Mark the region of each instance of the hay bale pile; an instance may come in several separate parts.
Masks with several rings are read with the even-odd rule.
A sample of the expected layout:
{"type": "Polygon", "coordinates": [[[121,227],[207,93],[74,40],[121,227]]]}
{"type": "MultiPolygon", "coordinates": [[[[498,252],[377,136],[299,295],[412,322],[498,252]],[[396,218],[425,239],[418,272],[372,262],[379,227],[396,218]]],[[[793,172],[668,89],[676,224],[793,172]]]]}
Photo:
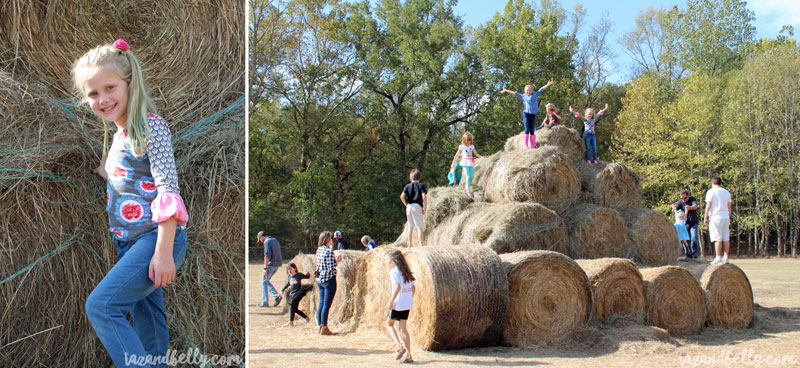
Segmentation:
{"type": "Polygon", "coordinates": [[[633,320],[639,322],[643,321],[646,303],[644,286],[641,274],[632,260],[617,258],[602,258],[590,260],[576,260],[577,264],[586,272],[592,288],[592,319],[604,325],[608,325],[619,319],[633,320]]]}
{"type": "Polygon", "coordinates": [[[185,3],[176,1],[58,2],[17,2],[3,7],[4,16],[0,18],[0,214],[0,299],[4,301],[0,315],[0,366],[105,366],[111,361],[88,323],[84,310],[85,299],[117,259],[109,233],[105,208],[105,183],[88,171],[97,166],[102,155],[102,122],[74,98],[70,71],[73,61],[94,46],[124,37],[145,66],[144,74],[160,112],[170,124],[182,196],[189,210],[187,255],[175,281],[165,289],[172,349],[198,348],[203,354],[244,355],[244,257],[241,241],[244,237],[244,73],[244,4],[240,1],[185,3]],[[130,14],[122,24],[118,14],[130,14]]]}
{"type": "MultiPolygon", "coordinates": [[[[507,139],[504,150],[476,160],[473,187],[474,198],[468,198],[462,191],[463,183],[455,188],[432,188],[428,194],[429,205],[424,233],[425,245],[474,245],[487,246],[499,253],[527,250],[554,250],[578,259],[613,257],[632,258],[643,265],[658,266],[674,263],[679,255],[680,247],[675,229],[664,214],[641,208],[641,185],[639,176],[625,165],[618,163],[587,164],[583,159],[584,145],[577,131],[563,125],[537,132],[537,150],[524,149],[521,134],[507,139]]],[[[405,230],[392,245],[407,246],[407,235],[405,230]]]]}
{"type": "Polygon", "coordinates": [[[531,344],[551,344],[567,340],[578,327],[588,319],[592,309],[592,293],[586,274],[573,260],[558,252],[542,251],[527,251],[504,254],[500,255],[508,280],[509,304],[504,333],[504,341],[515,346],[525,346],[531,344]]]}
{"type": "MultiPolygon", "coordinates": [[[[443,350],[495,345],[501,341],[509,296],[508,282],[499,257],[490,249],[483,247],[420,247],[402,250],[416,280],[414,302],[408,322],[414,344],[425,350],[443,350]]],[[[382,329],[388,312],[387,306],[390,296],[388,270],[386,266],[386,254],[395,248],[383,246],[366,253],[362,267],[364,277],[358,280],[356,294],[359,323],[358,327],[382,329]]]]}
{"type": "Polygon", "coordinates": [[[678,262],[682,266],[686,267],[698,281],[705,292],[707,304],[707,323],[712,326],[718,326],[729,329],[745,329],[753,324],[754,307],[753,292],[748,278],[740,268],[733,264],[720,264],[710,265],[707,261],[702,262],[678,262]]]}
{"type": "Polygon", "coordinates": [[[645,285],[647,302],[646,322],[651,325],[663,328],[671,334],[678,335],[694,334],[700,331],[706,320],[706,300],[704,292],[697,280],[684,268],[676,266],[665,266],[653,268],[640,269],[641,274],[645,285]]]}

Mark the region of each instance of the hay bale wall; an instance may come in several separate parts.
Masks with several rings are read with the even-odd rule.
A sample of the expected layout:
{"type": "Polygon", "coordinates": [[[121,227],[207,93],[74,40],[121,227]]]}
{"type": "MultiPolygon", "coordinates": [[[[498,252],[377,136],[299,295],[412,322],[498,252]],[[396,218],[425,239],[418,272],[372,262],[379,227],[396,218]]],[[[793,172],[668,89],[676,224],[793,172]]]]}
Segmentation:
{"type": "Polygon", "coordinates": [[[0,214],[0,299],[4,300],[0,317],[0,345],[26,338],[2,349],[0,366],[109,366],[110,359],[88,323],[83,307],[88,295],[116,261],[115,249],[110,239],[105,211],[105,182],[87,172],[98,165],[102,152],[102,126],[98,118],[74,98],[69,72],[75,58],[97,45],[125,38],[144,65],[144,73],[156,104],[170,125],[182,196],[189,212],[187,256],[174,282],[165,289],[172,349],[198,348],[203,354],[244,354],[244,255],[241,241],[244,237],[244,82],[244,3],[237,1],[191,3],[175,1],[61,2],[14,2],[2,6],[4,14],[0,19],[0,214]],[[119,14],[129,14],[124,23],[119,22],[119,14]]]}
{"type": "MultiPolygon", "coordinates": [[[[508,283],[499,258],[494,252],[484,247],[421,247],[402,250],[416,279],[415,286],[414,305],[409,315],[408,326],[414,344],[425,350],[443,350],[495,345],[500,342],[508,303],[508,283]]],[[[386,306],[390,297],[390,286],[385,256],[392,248],[380,247],[366,254],[363,267],[365,277],[358,282],[357,298],[359,306],[359,328],[373,328],[383,330],[388,311],[386,306]]]]}
{"type": "Polygon", "coordinates": [[[647,302],[646,322],[651,325],[663,328],[671,334],[678,335],[696,334],[700,331],[706,320],[706,300],[705,295],[698,282],[686,268],[675,266],[664,266],[655,268],[640,269],[641,274],[645,285],[647,302]]]}
{"type": "Polygon", "coordinates": [[[615,320],[622,319],[643,322],[646,302],[644,285],[641,274],[632,260],[617,258],[603,258],[591,260],[576,260],[577,263],[586,273],[592,288],[592,319],[604,325],[612,324],[615,320]]]}
{"type": "Polygon", "coordinates": [[[522,202],[530,201],[537,202],[558,210],[574,202],[580,191],[580,181],[577,172],[567,158],[553,147],[547,147],[539,149],[516,152],[503,152],[491,171],[486,173],[490,176],[477,181],[484,183],[484,194],[487,201],[497,203],[502,203],[511,201],[522,202]]]}
{"type": "MultiPolygon", "coordinates": [[[[342,256],[342,260],[336,266],[337,271],[336,280],[337,288],[329,313],[329,322],[348,325],[342,327],[349,331],[349,326],[355,311],[355,289],[360,275],[359,270],[364,257],[367,252],[363,251],[349,250],[337,250],[335,253],[336,257],[342,256]]],[[[315,282],[315,291],[317,287],[315,282]]],[[[343,331],[338,328],[337,331],[343,331]]]]}
{"type": "Polygon", "coordinates": [[[568,256],[577,259],[587,259],[610,257],[625,257],[630,242],[627,233],[625,226],[619,213],[612,209],[583,203],[571,207],[563,214],[568,230],[568,256]]]}
{"type": "Polygon", "coordinates": [[[707,262],[678,262],[680,266],[685,266],[699,282],[706,294],[707,308],[707,320],[709,325],[732,329],[743,329],[753,325],[754,305],[752,288],[746,274],[737,266],[733,264],[719,264],[711,265],[707,262]]]}
{"type": "Polygon", "coordinates": [[[553,211],[537,203],[523,203],[514,202],[505,204],[485,203],[472,205],[449,220],[428,231],[426,238],[426,245],[440,245],[469,244],[486,246],[498,253],[506,253],[524,250],[552,250],[564,253],[567,249],[567,235],[564,221],[553,211]]]}
{"type": "Polygon", "coordinates": [[[504,331],[504,342],[521,347],[531,344],[551,344],[567,340],[578,327],[588,319],[591,312],[592,298],[591,290],[587,276],[577,263],[560,253],[545,251],[527,251],[500,255],[509,282],[509,305],[504,331]]]}
{"type": "Polygon", "coordinates": [[[638,264],[650,266],[659,266],[672,264],[676,261],[681,251],[677,233],[673,225],[663,213],[656,211],[639,208],[626,211],[622,214],[631,242],[630,258],[634,259],[638,264]]]}

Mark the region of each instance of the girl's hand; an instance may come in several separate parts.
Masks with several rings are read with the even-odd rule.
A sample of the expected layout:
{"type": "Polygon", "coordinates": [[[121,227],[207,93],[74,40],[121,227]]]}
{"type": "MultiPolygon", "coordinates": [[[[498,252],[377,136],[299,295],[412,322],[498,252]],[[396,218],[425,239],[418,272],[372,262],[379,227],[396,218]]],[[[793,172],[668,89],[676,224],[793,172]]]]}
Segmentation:
{"type": "Polygon", "coordinates": [[[149,278],[154,284],[154,288],[157,288],[169,285],[174,279],[176,275],[176,268],[171,254],[168,254],[156,252],[151,259],[149,270],[149,278]]]}
{"type": "Polygon", "coordinates": [[[393,309],[394,302],[389,302],[387,305],[388,309],[391,309],[389,310],[393,309]]]}
{"type": "Polygon", "coordinates": [[[570,104],[569,109],[570,113],[573,113],[574,111],[572,106],[570,104]]]}
{"type": "Polygon", "coordinates": [[[606,102],[604,110],[607,110],[609,106],[606,102]]]}
{"type": "Polygon", "coordinates": [[[554,83],[554,82],[551,78],[548,82],[548,85],[553,85],[554,83]]]}
{"type": "Polygon", "coordinates": [[[90,170],[91,173],[100,176],[102,179],[107,180],[107,176],[106,172],[104,168],[107,157],[105,153],[102,157],[98,167],[90,170]]]}

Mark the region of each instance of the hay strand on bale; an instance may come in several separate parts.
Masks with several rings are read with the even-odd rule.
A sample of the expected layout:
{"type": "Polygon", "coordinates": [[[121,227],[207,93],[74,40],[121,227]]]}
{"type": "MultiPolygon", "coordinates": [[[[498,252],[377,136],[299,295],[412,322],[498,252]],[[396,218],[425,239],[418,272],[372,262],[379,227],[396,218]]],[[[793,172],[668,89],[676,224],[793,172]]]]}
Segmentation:
{"type": "Polygon", "coordinates": [[[598,204],[602,206],[612,208],[621,212],[630,209],[641,207],[641,182],[639,176],[630,168],[622,164],[614,162],[606,165],[596,176],[596,181],[595,192],[598,198],[598,204]]]}
{"type": "Polygon", "coordinates": [[[433,245],[477,245],[489,247],[498,253],[508,253],[523,250],[551,250],[564,253],[567,251],[567,234],[564,222],[555,212],[537,203],[519,203],[513,202],[504,204],[486,203],[472,205],[454,217],[429,231],[426,237],[426,244],[433,245]]]}
{"type": "MultiPolygon", "coordinates": [[[[579,134],[576,130],[560,125],[550,129],[544,128],[536,131],[536,145],[537,149],[545,147],[554,147],[567,156],[571,162],[576,162],[581,161],[584,157],[585,149],[585,145],[579,134]]],[[[505,144],[504,149],[509,152],[527,150],[524,146],[523,138],[523,134],[519,134],[508,139],[505,144]]]]}
{"type": "MultiPolygon", "coordinates": [[[[416,279],[415,286],[414,304],[409,316],[408,325],[414,344],[425,350],[443,350],[495,345],[500,342],[508,301],[508,283],[499,258],[494,252],[484,247],[419,247],[402,250],[416,279]]],[[[385,255],[394,248],[380,247],[367,253],[364,260],[365,277],[359,280],[357,298],[361,310],[359,328],[370,328],[383,329],[388,313],[386,306],[390,297],[390,286],[385,255]]]]}
{"type": "Polygon", "coordinates": [[[649,266],[660,266],[672,264],[676,261],[680,253],[680,245],[677,233],[673,225],[663,213],[653,210],[639,208],[625,211],[622,215],[630,240],[630,249],[625,258],[632,258],[637,264],[649,266]]]}
{"type": "Polygon", "coordinates": [[[509,283],[509,307],[504,332],[504,342],[521,347],[531,344],[551,344],[561,342],[569,338],[579,326],[587,320],[591,312],[592,298],[589,282],[585,273],[574,261],[561,253],[546,251],[527,251],[500,255],[509,283]]]}
{"type": "Polygon", "coordinates": [[[568,256],[577,259],[589,259],[609,257],[625,257],[630,243],[624,223],[618,212],[612,209],[585,203],[581,203],[571,207],[562,214],[568,230],[568,256]]]}
{"type": "Polygon", "coordinates": [[[641,274],[632,260],[617,258],[602,258],[589,260],[576,260],[577,264],[585,271],[592,287],[592,319],[604,325],[609,325],[620,318],[634,321],[643,322],[646,302],[644,285],[641,274]]]}
{"type": "Polygon", "coordinates": [[[707,320],[710,326],[718,326],[729,329],[743,329],[752,325],[754,312],[754,304],[752,288],[746,274],[737,266],[733,264],[720,264],[710,265],[707,261],[702,263],[694,262],[678,262],[678,264],[687,268],[699,282],[706,294],[707,308],[707,320]]]}
{"type": "Polygon", "coordinates": [[[483,190],[487,202],[502,203],[513,201],[520,202],[538,202],[557,211],[564,209],[574,202],[580,191],[580,180],[574,167],[565,156],[552,146],[539,149],[516,152],[505,152],[501,154],[491,171],[487,170],[488,177],[476,181],[485,183],[483,190]]]}
{"type": "Polygon", "coordinates": [[[686,268],[675,266],[664,266],[655,268],[640,269],[645,286],[647,302],[646,320],[647,324],[663,328],[673,335],[684,335],[698,333],[706,321],[706,302],[705,295],[698,282],[686,268]]]}

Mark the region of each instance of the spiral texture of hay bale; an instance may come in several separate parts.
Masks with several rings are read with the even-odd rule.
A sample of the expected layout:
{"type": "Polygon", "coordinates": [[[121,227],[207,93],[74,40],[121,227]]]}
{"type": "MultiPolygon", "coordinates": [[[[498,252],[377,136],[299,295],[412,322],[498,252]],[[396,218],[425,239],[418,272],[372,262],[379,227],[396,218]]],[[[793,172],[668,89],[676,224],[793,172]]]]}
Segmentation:
{"type": "Polygon", "coordinates": [[[504,342],[521,347],[531,344],[551,344],[567,340],[578,327],[587,321],[591,312],[592,304],[591,288],[587,276],[577,263],[561,253],[546,251],[527,251],[500,255],[508,278],[509,300],[508,314],[505,323],[504,342]]]}
{"type": "Polygon", "coordinates": [[[650,266],[660,266],[675,263],[680,253],[680,245],[677,233],[673,225],[663,213],[653,210],[639,208],[626,211],[622,214],[631,242],[629,256],[638,264],[650,266]]]}
{"type": "Polygon", "coordinates": [[[625,226],[619,213],[615,210],[590,204],[580,203],[569,208],[563,215],[568,231],[568,256],[577,259],[589,259],[609,257],[625,257],[630,242],[625,226]]]}
{"type": "Polygon", "coordinates": [[[684,268],[676,266],[664,266],[662,267],[640,269],[645,286],[647,298],[646,322],[651,325],[663,328],[673,335],[684,335],[698,333],[706,322],[706,301],[705,294],[697,281],[689,271],[684,268]]]}
{"type": "Polygon", "coordinates": [[[524,250],[551,250],[565,253],[567,249],[567,235],[564,221],[553,211],[539,204],[514,202],[505,204],[485,203],[471,205],[466,209],[428,232],[426,239],[426,244],[433,245],[479,245],[488,247],[499,253],[506,253],[524,250]]]}
{"type": "Polygon", "coordinates": [[[608,163],[600,172],[596,174],[596,183],[594,191],[598,198],[598,204],[602,206],[612,208],[622,212],[629,209],[637,208],[641,206],[641,185],[639,176],[630,168],[620,163],[608,163]]]}
{"type": "Polygon", "coordinates": [[[575,260],[586,273],[592,288],[592,319],[604,325],[611,324],[618,319],[623,318],[640,322],[644,321],[644,315],[646,303],[645,292],[641,274],[632,260],[617,258],[602,258],[591,260],[575,260]]]}
{"type": "Polygon", "coordinates": [[[729,329],[743,329],[752,325],[754,313],[754,302],[752,288],[747,276],[739,267],[733,264],[720,264],[710,265],[707,260],[700,262],[677,262],[681,266],[687,268],[699,282],[706,294],[707,308],[708,313],[707,320],[710,326],[718,326],[729,329]]]}
{"type": "MultiPolygon", "coordinates": [[[[495,345],[500,342],[508,304],[508,282],[499,257],[486,247],[438,247],[403,248],[403,253],[416,280],[415,285],[414,305],[409,315],[408,326],[414,344],[425,350],[443,350],[495,345]]],[[[358,281],[357,292],[359,328],[371,328],[382,329],[388,316],[387,304],[390,297],[390,286],[385,255],[394,248],[379,247],[365,255],[363,268],[365,276],[358,281]]]]}

